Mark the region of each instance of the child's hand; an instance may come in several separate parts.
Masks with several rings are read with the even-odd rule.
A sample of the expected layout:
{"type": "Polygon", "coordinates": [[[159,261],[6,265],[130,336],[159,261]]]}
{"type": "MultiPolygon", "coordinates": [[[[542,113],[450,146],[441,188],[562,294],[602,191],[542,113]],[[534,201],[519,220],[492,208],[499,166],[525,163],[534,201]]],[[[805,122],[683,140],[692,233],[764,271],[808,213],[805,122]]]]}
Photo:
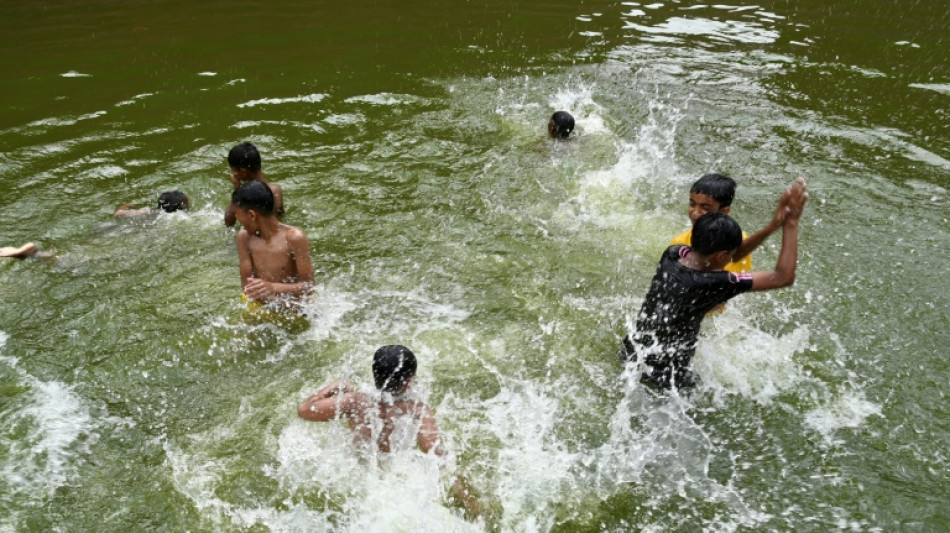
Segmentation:
{"type": "Polygon", "coordinates": [[[268,301],[274,294],[273,288],[271,283],[257,278],[250,278],[244,288],[245,294],[251,299],[264,302],[268,301]]]}
{"type": "Polygon", "coordinates": [[[786,210],[786,219],[797,220],[802,213],[805,204],[808,198],[807,185],[803,178],[799,177],[787,191],[788,198],[786,210]]]}
{"type": "Polygon", "coordinates": [[[771,225],[772,225],[773,230],[781,227],[789,209],[788,204],[791,193],[789,187],[782,195],[774,213],[771,225]]]}

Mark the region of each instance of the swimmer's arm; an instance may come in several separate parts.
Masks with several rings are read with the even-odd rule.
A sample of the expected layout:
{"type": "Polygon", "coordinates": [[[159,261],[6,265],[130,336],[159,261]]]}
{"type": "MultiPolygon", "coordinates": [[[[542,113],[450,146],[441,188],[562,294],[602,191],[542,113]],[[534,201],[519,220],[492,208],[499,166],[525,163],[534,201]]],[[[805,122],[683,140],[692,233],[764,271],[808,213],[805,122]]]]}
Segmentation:
{"type": "Polygon", "coordinates": [[[758,291],[774,289],[792,285],[795,281],[797,260],[799,219],[808,197],[807,190],[803,181],[800,177],[794,186],[790,189],[783,226],[782,246],[774,272],[752,272],[752,291],[758,291]]]}
{"type": "Polygon", "coordinates": [[[224,216],[224,224],[228,227],[233,227],[236,223],[236,212],[237,206],[232,201],[226,209],[224,216]]]}
{"type": "Polygon", "coordinates": [[[241,280],[241,285],[242,289],[248,285],[248,281],[253,277],[253,261],[251,256],[249,243],[250,233],[243,228],[237,233],[236,241],[239,259],[239,268],[241,280]]]}
{"type": "Polygon", "coordinates": [[[446,452],[442,447],[440,441],[440,437],[435,417],[430,408],[426,404],[421,404],[420,408],[421,412],[421,424],[417,434],[417,443],[420,449],[425,453],[433,452],[438,456],[444,456],[446,452]]]}
{"type": "Polygon", "coordinates": [[[114,214],[115,218],[128,218],[146,215],[152,211],[148,208],[138,209],[132,209],[133,204],[127,203],[118,207],[114,214]]]}
{"type": "Polygon", "coordinates": [[[316,394],[306,399],[298,408],[298,417],[310,421],[329,421],[341,417],[351,421],[360,419],[362,413],[369,405],[369,400],[364,394],[353,392],[346,392],[342,394],[319,398],[316,394]]]}
{"type": "Polygon", "coordinates": [[[753,234],[748,236],[744,239],[734,255],[734,261],[738,261],[750,254],[775,231],[782,227],[786,213],[790,190],[786,190],[781,197],[771,220],[766,226],[753,234]]]}
{"type": "Polygon", "coordinates": [[[356,392],[356,389],[348,382],[337,380],[323,387],[308,398],[318,399],[328,398],[333,396],[350,392],[356,392]]]}

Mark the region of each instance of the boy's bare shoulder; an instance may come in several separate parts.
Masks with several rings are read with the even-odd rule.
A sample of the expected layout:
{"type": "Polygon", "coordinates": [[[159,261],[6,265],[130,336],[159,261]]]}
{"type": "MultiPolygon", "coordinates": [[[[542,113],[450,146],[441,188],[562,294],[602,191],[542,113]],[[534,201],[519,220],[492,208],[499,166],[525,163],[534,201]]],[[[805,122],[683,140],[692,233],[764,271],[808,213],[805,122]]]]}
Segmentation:
{"type": "Polygon", "coordinates": [[[250,243],[251,233],[242,227],[237,233],[235,238],[236,244],[240,247],[249,247],[250,243]]]}
{"type": "Polygon", "coordinates": [[[306,242],[307,238],[306,234],[300,229],[296,227],[281,223],[281,229],[285,234],[288,241],[293,242],[306,242]]]}

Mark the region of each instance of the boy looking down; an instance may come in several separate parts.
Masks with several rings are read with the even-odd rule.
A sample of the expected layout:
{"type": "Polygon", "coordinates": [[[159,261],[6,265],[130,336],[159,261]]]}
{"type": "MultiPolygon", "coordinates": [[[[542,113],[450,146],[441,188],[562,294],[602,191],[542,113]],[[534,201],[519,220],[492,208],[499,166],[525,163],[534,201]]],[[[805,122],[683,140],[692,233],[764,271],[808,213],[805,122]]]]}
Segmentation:
{"type": "Polygon", "coordinates": [[[265,303],[282,300],[294,304],[311,292],[314,278],[307,237],[297,228],[279,222],[274,215],[274,197],[269,186],[259,180],[252,180],[237,188],[232,195],[232,202],[235,206],[235,216],[242,226],[236,237],[242,287],[247,300],[265,303]]]}

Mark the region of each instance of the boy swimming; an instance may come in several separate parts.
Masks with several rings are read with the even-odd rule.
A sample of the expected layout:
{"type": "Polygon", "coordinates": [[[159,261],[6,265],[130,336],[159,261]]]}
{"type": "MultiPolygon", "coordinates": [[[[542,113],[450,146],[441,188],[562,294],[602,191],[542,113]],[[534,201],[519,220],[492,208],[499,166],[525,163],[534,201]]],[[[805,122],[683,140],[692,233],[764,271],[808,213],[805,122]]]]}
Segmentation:
{"type": "MultiPolygon", "coordinates": [[[[183,192],[176,190],[174,191],[167,191],[160,194],[157,203],[157,210],[169,213],[180,211],[188,210],[190,206],[190,200],[183,192]]],[[[133,209],[133,203],[128,203],[119,206],[113,215],[117,218],[129,218],[143,216],[156,212],[156,210],[147,207],[138,209],[133,209]]]]}
{"type": "Polygon", "coordinates": [[[307,237],[297,228],[279,222],[274,215],[274,197],[270,187],[260,180],[252,180],[238,187],[232,194],[232,202],[235,207],[235,218],[243,225],[236,238],[240,269],[241,285],[247,300],[261,303],[284,302],[294,308],[312,289],[314,278],[307,237]]]}
{"type": "MultiPolygon", "coordinates": [[[[270,188],[274,198],[274,213],[278,218],[284,215],[284,205],[282,199],[282,189],[278,184],[267,182],[261,169],[261,157],[256,147],[251,142],[245,142],[235,146],[230,150],[227,158],[231,173],[230,180],[235,190],[243,184],[255,180],[261,181],[270,188]]],[[[229,227],[233,226],[237,220],[235,216],[236,205],[232,202],[225,211],[224,224],[229,227]]]]}
{"type": "MultiPolygon", "coordinates": [[[[384,453],[418,447],[422,452],[444,457],[446,453],[442,446],[437,424],[431,408],[413,394],[412,387],[417,368],[417,360],[412,351],[401,345],[387,345],[379,348],[374,354],[372,368],[376,392],[363,392],[347,382],[335,381],[323,387],[298,406],[298,416],[304,420],[322,422],[338,419],[345,421],[354,434],[356,445],[372,446],[384,453]]],[[[480,507],[465,487],[463,479],[457,476],[450,490],[470,514],[480,514],[480,507]]]]}
{"type": "Polygon", "coordinates": [[[736,273],[724,271],[724,267],[733,259],[743,242],[741,229],[737,223],[722,211],[711,211],[699,217],[694,225],[690,246],[672,245],[664,253],[638,315],[634,334],[624,338],[620,358],[630,362],[642,360],[647,370],[641,374],[641,381],[660,389],[687,388],[695,386],[695,377],[690,367],[703,317],[711,310],[743,292],[771,290],[794,284],[797,261],[798,221],[808,197],[805,181],[799,177],[788,190],[780,203],[783,233],[781,249],[774,271],[736,273]]]}
{"type": "Polygon", "coordinates": [[[575,126],[575,121],[573,116],[569,113],[565,111],[558,111],[553,114],[548,123],[548,132],[551,137],[557,139],[566,139],[569,137],[575,126]]]}

